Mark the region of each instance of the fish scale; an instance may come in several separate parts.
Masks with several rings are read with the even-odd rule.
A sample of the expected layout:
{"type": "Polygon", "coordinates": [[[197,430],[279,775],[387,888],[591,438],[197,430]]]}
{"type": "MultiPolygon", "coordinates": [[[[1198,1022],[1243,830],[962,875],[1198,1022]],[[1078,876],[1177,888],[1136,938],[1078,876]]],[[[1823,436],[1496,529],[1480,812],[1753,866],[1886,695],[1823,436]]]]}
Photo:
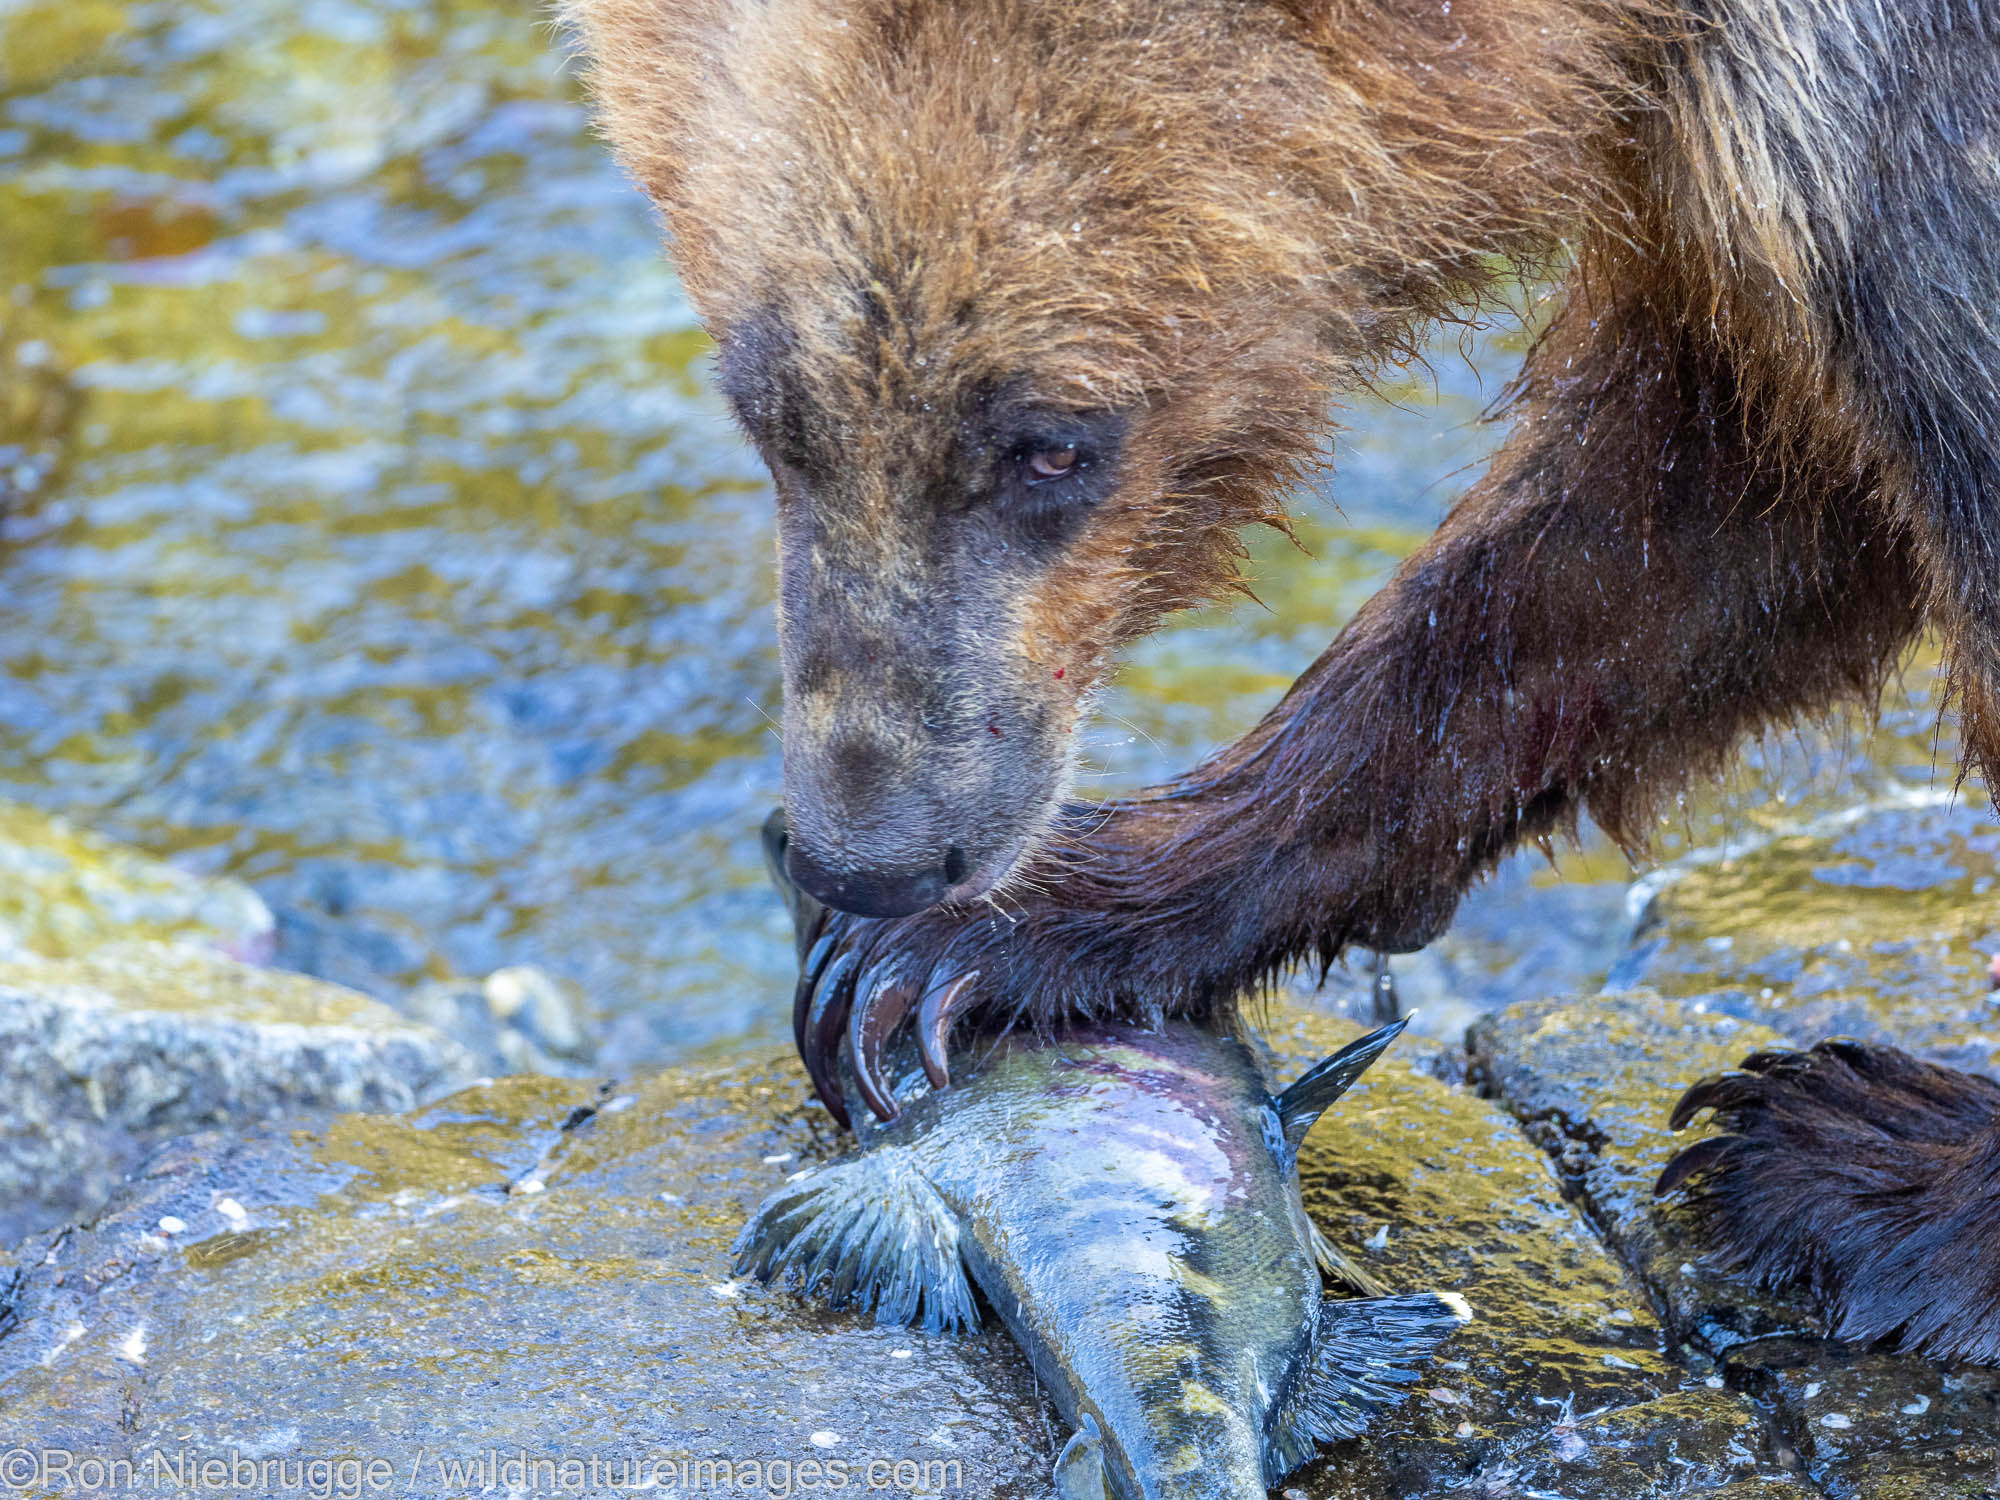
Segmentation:
{"type": "Polygon", "coordinates": [[[793,1280],[808,1296],[941,1332],[977,1322],[976,1288],[1022,1347],[1074,1433],[1056,1466],[1062,1500],[1220,1500],[1264,1492],[1325,1442],[1356,1435],[1375,1412],[1399,1399],[1434,1346],[1470,1314],[1460,1299],[1436,1294],[1329,1299],[1321,1268],[1338,1269],[1300,1201],[1295,1154],[1307,1128],[1401,1032],[1401,1022],[1361,1038],[1274,1098],[1248,1045],[1176,1022],[1155,1030],[1113,1023],[1003,1041],[947,1089],[933,1089],[909,1069],[895,1122],[863,1125],[857,1153],[799,1173],[762,1206],[737,1243],[740,1273],[793,1280]]]}

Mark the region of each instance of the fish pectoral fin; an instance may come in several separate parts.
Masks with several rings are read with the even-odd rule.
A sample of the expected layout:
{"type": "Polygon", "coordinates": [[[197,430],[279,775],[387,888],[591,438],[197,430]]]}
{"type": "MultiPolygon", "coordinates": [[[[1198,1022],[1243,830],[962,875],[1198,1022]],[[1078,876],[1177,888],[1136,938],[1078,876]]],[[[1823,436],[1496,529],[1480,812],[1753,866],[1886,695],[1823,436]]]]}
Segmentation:
{"type": "Polygon", "coordinates": [[[1277,1097],[1276,1106],[1285,1138],[1296,1149],[1318,1117],[1353,1085],[1410,1023],[1408,1016],[1357,1039],[1314,1066],[1277,1097]]]}
{"type": "Polygon", "coordinates": [[[1362,1432],[1376,1413],[1400,1402],[1439,1342],[1471,1318],[1470,1308],[1460,1296],[1425,1293],[1388,1297],[1322,1301],[1304,1368],[1273,1417],[1266,1446],[1266,1477],[1273,1483],[1312,1455],[1317,1445],[1353,1437],[1362,1432]]]}
{"type": "Polygon", "coordinates": [[[1071,1437],[1057,1458],[1054,1474],[1054,1487],[1058,1500],[1108,1500],[1101,1433],[1094,1418],[1085,1412],[1078,1429],[1071,1437]]]}
{"type": "Polygon", "coordinates": [[[931,1333],[977,1327],[978,1315],[960,1253],[958,1220],[904,1146],[886,1145],[800,1174],[766,1199],[733,1246],[737,1274],[767,1282],[793,1272],[804,1295],[821,1298],[834,1309],[873,1310],[878,1325],[918,1324],[931,1333]]]}

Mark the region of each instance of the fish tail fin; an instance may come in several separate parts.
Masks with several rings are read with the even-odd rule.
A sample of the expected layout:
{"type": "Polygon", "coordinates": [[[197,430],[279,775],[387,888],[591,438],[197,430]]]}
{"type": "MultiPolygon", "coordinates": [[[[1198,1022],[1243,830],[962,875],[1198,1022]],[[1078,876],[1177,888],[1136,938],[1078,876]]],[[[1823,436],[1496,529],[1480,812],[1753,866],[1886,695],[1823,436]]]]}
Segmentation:
{"type": "Polygon", "coordinates": [[[1316,1065],[1278,1096],[1276,1105],[1286,1140],[1296,1149],[1319,1116],[1353,1085],[1409,1024],[1409,1016],[1360,1037],[1316,1065]]]}
{"type": "Polygon", "coordinates": [[[1456,1294],[1420,1294],[1321,1302],[1307,1363],[1274,1415],[1266,1450],[1266,1478],[1272,1485],[1312,1455],[1317,1445],[1358,1436],[1378,1412],[1400,1402],[1437,1344],[1471,1318],[1471,1308],[1456,1294]]]}
{"type": "Polygon", "coordinates": [[[873,1310],[878,1325],[916,1324],[933,1333],[977,1327],[978,1315],[960,1256],[958,1220],[903,1148],[882,1145],[862,1155],[803,1172],[765,1200],[733,1245],[736,1272],[766,1283],[789,1272],[804,1296],[820,1298],[834,1309],[873,1310]]]}

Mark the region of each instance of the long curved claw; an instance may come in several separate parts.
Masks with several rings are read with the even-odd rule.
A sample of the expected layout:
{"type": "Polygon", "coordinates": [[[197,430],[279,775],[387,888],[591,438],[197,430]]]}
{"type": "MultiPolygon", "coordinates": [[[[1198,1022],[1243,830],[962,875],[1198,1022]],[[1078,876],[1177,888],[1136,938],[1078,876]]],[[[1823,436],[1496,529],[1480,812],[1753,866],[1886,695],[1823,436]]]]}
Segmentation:
{"type": "Polygon", "coordinates": [[[1701,1109],[1708,1108],[1726,1110],[1739,1103],[1763,1084],[1763,1074],[1735,1069],[1711,1076],[1691,1086],[1676,1105],[1669,1119],[1669,1128],[1676,1131],[1684,1128],[1701,1109]]]}
{"type": "Polygon", "coordinates": [[[826,931],[831,922],[832,910],[802,895],[798,899],[798,909],[794,920],[795,948],[800,957],[802,969],[810,966],[812,952],[823,951],[826,931]]]}
{"type": "MultiPolygon", "coordinates": [[[[817,996],[819,979],[836,945],[835,934],[825,933],[816,936],[801,962],[801,971],[795,990],[794,1013],[793,1017],[795,1046],[801,1056],[805,1056],[809,1012],[813,999],[817,996]]],[[[817,925],[824,928],[826,921],[823,908],[817,925]]],[[[805,937],[801,934],[802,945],[805,937]]]]}
{"type": "Polygon", "coordinates": [[[1654,1187],[1655,1196],[1666,1196],[1678,1190],[1693,1177],[1709,1170],[1730,1154],[1740,1143],[1736,1137],[1720,1136],[1702,1140],[1678,1153],[1659,1174],[1654,1187]]]}
{"type": "Polygon", "coordinates": [[[881,1074],[881,1049],[914,1003],[916,990],[906,983],[891,982],[877,989],[870,983],[857,985],[858,999],[851,1009],[848,1029],[850,1054],[859,1088],[868,1107],[885,1122],[894,1120],[900,1113],[900,1106],[881,1074]]]}
{"type": "Polygon", "coordinates": [[[847,972],[857,961],[852,953],[844,953],[832,961],[816,984],[801,978],[799,996],[810,996],[810,1006],[801,1029],[800,1051],[818,1096],[842,1129],[852,1126],[834,1066],[846,1008],[843,998],[847,972]]]}
{"type": "Polygon", "coordinates": [[[950,1081],[947,1063],[947,1045],[950,1030],[961,1005],[980,976],[974,969],[941,988],[935,989],[926,996],[919,1010],[917,1040],[924,1069],[934,1089],[949,1088],[950,1081]]]}
{"type": "Polygon", "coordinates": [[[800,961],[800,978],[795,990],[793,1024],[795,1044],[801,1055],[805,1055],[808,1026],[821,972],[836,945],[834,934],[828,932],[831,910],[798,888],[785,868],[790,834],[784,810],[781,805],[771,811],[760,830],[761,845],[768,873],[793,920],[796,951],[800,961]]]}

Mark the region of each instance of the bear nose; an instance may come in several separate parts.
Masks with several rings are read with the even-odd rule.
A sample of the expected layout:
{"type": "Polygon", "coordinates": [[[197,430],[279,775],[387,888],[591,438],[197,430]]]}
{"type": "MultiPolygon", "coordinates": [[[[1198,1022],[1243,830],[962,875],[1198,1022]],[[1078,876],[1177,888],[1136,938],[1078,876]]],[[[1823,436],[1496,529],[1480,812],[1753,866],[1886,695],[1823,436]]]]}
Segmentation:
{"type": "Polygon", "coordinates": [[[963,874],[968,862],[963,851],[954,846],[933,864],[913,868],[835,871],[818,862],[794,836],[785,851],[785,871],[799,888],[829,907],[852,914],[873,917],[905,916],[938,903],[963,874]]]}

